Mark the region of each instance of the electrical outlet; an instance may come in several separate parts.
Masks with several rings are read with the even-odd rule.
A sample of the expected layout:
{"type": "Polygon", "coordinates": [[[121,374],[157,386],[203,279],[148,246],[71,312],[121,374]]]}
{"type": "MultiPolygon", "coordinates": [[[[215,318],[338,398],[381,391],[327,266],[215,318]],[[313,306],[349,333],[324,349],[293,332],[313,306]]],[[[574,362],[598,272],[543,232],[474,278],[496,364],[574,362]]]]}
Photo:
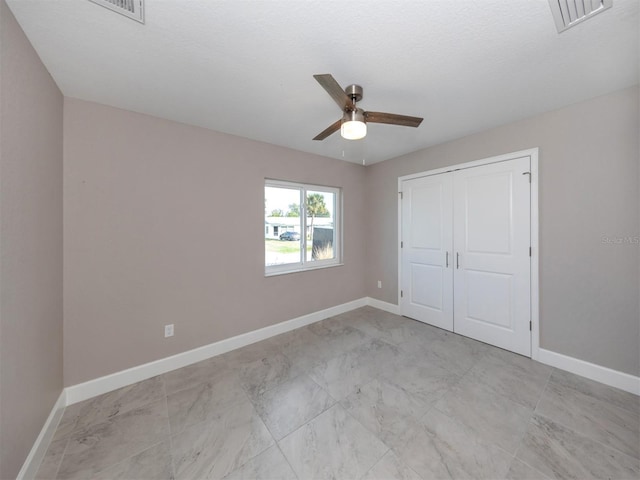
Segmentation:
{"type": "Polygon", "coordinates": [[[172,324],[168,324],[170,325],[165,325],[164,330],[164,334],[165,338],[170,337],[174,335],[174,325],[172,324]]]}
{"type": "Polygon", "coordinates": [[[379,289],[382,288],[382,284],[381,280],[378,280],[377,285],[379,289]]]}

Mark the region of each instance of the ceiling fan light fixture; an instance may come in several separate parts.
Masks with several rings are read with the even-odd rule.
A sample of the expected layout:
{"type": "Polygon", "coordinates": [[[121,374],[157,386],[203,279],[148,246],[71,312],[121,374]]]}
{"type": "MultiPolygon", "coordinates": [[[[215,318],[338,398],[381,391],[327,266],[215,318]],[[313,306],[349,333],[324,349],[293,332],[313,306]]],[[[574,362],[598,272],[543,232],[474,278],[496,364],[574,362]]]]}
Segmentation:
{"type": "Polygon", "coordinates": [[[345,112],[341,126],[341,136],[346,139],[351,140],[356,140],[364,138],[367,132],[367,128],[363,112],[359,108],[352,111],[345,112]]]}

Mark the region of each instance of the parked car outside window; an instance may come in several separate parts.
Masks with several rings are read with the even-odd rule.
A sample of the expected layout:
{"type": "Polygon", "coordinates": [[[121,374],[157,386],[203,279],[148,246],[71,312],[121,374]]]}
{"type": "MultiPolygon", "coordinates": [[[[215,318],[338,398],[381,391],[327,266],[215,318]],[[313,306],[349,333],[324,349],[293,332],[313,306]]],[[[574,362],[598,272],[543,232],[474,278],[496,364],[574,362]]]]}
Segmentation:
{"type": "Polygon", "coordinates": [[[299,241],[300,239],[300,234],[297,232],[295,232],[288,231],[283,233],[279,236],[280,240],[295,241],[299,241]]]}

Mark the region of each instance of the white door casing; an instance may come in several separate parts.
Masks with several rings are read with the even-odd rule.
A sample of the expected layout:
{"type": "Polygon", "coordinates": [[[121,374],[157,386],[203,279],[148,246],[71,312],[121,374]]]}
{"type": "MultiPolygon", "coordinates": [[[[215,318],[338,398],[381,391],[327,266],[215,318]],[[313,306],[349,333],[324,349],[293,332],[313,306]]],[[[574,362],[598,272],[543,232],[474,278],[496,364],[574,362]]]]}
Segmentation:
{"type": "Polygon", "coordinates": [[[433,175],[403,182],[402,221],[402,276],[401,283],[403,287],[401,302],[401,309],[404,315],[450,331],[453,331],[453,293],[451,287],[453,279],[452,261],[453,257],[452,215],[452,199],[453,189],[452,178],[448,175],[433,175]]]}

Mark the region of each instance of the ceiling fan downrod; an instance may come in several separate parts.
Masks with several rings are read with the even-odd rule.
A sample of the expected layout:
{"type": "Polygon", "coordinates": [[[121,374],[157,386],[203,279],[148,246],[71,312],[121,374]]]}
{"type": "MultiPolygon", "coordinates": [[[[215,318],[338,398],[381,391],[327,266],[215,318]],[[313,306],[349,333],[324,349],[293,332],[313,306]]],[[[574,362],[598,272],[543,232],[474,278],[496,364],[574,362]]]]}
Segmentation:
{"type": "MultiPolygon", "coordinates": [[[[363,97],[363,88],[359,85],[353,84],[345,87],[345,93],[349,96],[353,103],[355,109],[356,103],[360,101],[363,97]]],[[[349,111],[352,110],[348,107],[346,107],[345,110],[349,111]]]]}

